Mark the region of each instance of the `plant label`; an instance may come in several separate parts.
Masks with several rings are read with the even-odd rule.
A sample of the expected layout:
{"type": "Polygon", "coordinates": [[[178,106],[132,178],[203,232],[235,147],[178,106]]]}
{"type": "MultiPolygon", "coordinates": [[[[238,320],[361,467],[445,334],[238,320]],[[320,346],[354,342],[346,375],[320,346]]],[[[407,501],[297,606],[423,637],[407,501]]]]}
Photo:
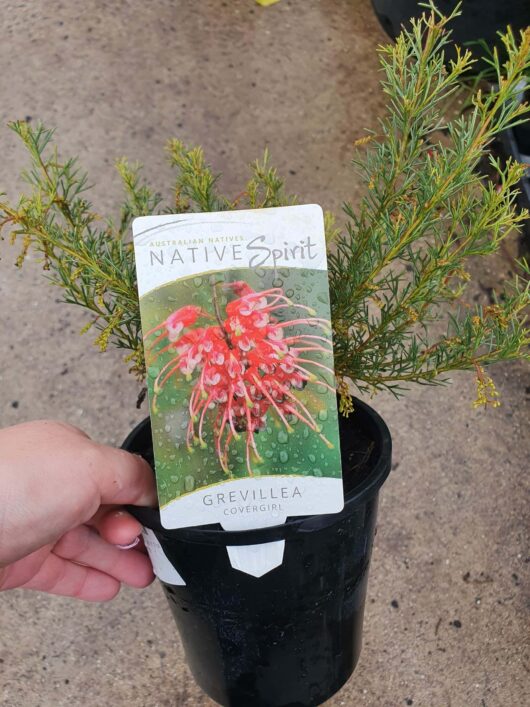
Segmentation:
{"type": "Polygon", "coordinates": [[[335,513],[343,509],[343,496],[323,216],[320,206],[305,205],[266,209],[138,217],[133,223],[133,230],[158,492],[163,527],[172,528],[220,523],[226,530],[238,530],[282,524],[288,516],[335,513]]]}

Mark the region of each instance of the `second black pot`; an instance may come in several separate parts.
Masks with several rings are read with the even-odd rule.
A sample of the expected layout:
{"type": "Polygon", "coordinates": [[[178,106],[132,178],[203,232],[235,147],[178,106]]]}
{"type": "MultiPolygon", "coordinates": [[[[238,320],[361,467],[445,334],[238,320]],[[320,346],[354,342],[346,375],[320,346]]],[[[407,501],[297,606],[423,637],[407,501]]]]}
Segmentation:
{"type": "MultiPolygon", "coordinates": [[[[348,419],[341,419],[341,448],[346,496],[345,509],[339,514],[289,519],[284,525],[249,531],[226,532],[216,525],[167,531],[160,524],[158,510],[130,508],[138,519],[154,532],[168,559],[185,581],[187,586],[175,586],[162,582],[180,633],[191,670],[202,689],[219,704],[231,707],[312,707],[321,704],[341,688],[353,672],[360,654],[367,579],[376,519],[378,491],[390,471],[391,457],[391,438],[385,423],[370,407],[355,400],[355,413],[348,419]],[[282,564],[259,578],[235,570],[230,563],[226,546],[259,544],[285,539],[285,550],[282,564]]],[[[130,434],[123,447],[149,458],[152,453],[150,424],[147,419],[130,434]]]]}
{"type": "MultiPolygon", "coordinates": [[[[492,48],[496,45],[502,52],[502,46],[497,33],[504,31],[509,24],[515,32],[526,28],[530,22],[530,2],[526,0],[463,0],[461,14],[452,20],[450,27],[453,33],[452,38],[455,43],[462,45],[483,40],[492,48]]],[[[413,17],[419,17],[427,11],[421,0],[372,0],[373,7],[380,23],[391,39],[395,39],[400,33],[403,26],[413,17]]],[[[436,6],[443,13],[450,14],[458,4],[458,0],[437,0],[436,6]]]]}

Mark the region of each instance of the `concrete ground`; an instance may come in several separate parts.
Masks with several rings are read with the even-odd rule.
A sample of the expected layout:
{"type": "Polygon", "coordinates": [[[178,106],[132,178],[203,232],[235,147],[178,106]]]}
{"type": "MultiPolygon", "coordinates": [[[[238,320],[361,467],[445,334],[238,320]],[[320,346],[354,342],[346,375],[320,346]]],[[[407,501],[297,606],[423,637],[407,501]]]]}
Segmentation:
{"type": "MultiPolygon", "coordinates": [[[[228,192],[238,193],[246,164],[268,144],[279,168],[302,199],[337,208],[343,199],[356,200],[361,186],[349,166],[351,142],[376,121],[385,106],[377,84],[376,45],[385,39],[371,12],[369,0],[285,0],[265,10],[250,0],[156,0],[4,1],[0,10],[1,122],[27,116],[55,127],[63,154],[79,154],[95,185],[93,197],[101,213],[111,212],[120,189],[111,163],[120,154],[141,160],[156,185],[169,191],[169,173],[162,150],[168,135],[203,144],[215,167],[223,171],[228,192]]],[[[401,402],[380,395],[374,402],[392,429],[395,445],[394,470],[384,488],[370,580],[363,653],[354,677],[328,705],[494,707],[516,707],[528,704],[529,666],[525,589],[527,538],[525,527],[525,468],[528,464],[527,419],[530,380],[527,367],[517,363],[494,371],[504,405],[494,412],[472,411],[474,385],[464,374],[448,389],[416,388],[401,402]]],[[[111,605],[91,605],[19,590],[0,596],[0,704],[5,707],[116,706],[147,707],[212,705],[192,680],[161,589],[156,584],[142,592],[125,589],[111,605]]],[[[79,337],[80,311],[57,303],[58,296],[31,262],[21,273],[12,266],[16,254],[1,243],[0,282],[0,426],[41,417],[61,418],[79,425],[97,439],[117,444],[145,413],[134,410],[137,390],[117,352],[99,354],[87,337],[79,337]]],[[[16,176],[25,163],[21,148],[7,129],[1,129],[0,185],[13,196],[21,186],[16,176]]],[[[510,262],[500,256],[491,266],[474,270],[484,288],[504,278],[510,262]]]]}

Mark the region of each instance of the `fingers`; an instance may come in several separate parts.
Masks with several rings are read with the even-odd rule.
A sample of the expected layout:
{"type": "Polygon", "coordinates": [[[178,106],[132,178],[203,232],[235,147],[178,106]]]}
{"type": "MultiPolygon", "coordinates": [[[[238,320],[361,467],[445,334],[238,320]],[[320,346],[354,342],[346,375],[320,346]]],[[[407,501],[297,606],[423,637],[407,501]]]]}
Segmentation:
{"type": "MultiPolygon", "coordinates": [[[[66,533],[93,518],[102,504],[120,506],[125,504],[156,505],[155,477],[148,464],[138,456],[93,442],[78,429],[60,423],[41,421],[0,430],[0,469],[2,502],[0,544],[0,564],[12,564],[47,545],[53,545],[66,533]]],[[[117,522],[104,521],[102,533],[118,544],[129,544],[139,529],[133,520],[117,522]]]]}
{"type": "Polygon", "coordinates": [[[99,445],[93,445],[96,452],[91,459],[87,460],[90,474],[96,483],[101,497],[101,504],[113,504],[118,505],[129,504],[143,506],[154,506],[157,502],[155,479],[152,469],[146,461],[137,455],[116,448],[99,445]]]}
{"type": "Polygon", "coordinates": [[[90,567],[85,567],[57,556],[51,552],[47,557],[38,572],[21,587],[42,591],[53,594],[78,598],[88,601],[108,601],[116,596],[120,588],[120,581],[104,573],[90,567]]]}
{"type": "Polygon", "coordinates": [[[154,578],[151,564],[148,558],[144,553],[134,550],[124,551],[107,542],[94,530],[86,526],[80,526],[65,534],[53,549],[53,553],[60,558],[82,564],[106,574],[119,582],[123,582],[133,587],[142,588],[150,584],[154,578]]]}
{"type": "Polygon", "coordinates": [[[125,511],[119,508],[111,507],[101,507],[89,524],[95,527],[103,538],[109,543],[116,545],[129,545],[135,541],[141,533],[142,529],[142,525],[135,518],[125,511]]]}

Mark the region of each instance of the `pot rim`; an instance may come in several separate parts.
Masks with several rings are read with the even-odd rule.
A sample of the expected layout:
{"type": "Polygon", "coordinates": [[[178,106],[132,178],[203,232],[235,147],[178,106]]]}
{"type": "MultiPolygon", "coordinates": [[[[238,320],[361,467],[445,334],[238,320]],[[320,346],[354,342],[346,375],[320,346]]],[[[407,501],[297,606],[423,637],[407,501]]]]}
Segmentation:
{"type": "MultiPolygon", "coordinates": [[[[374,439],[378,453],[371,470],[357,486],[345,495],[344,509],[338,513],[332,514],[288,517],[284,524],[247,530],[227,531],[215,526],[201,526],[172,529],[167,529],[161,526],[159,508],[127,506],[127,510],[146,527],[169,539],[208,545],[238,546],[267,543],[285,539],[301,532],[314,532],[337,523],[352,513],[354,508],[376,495],[390,472],[392,443],[389,429],[379,414],[363,401],[354,398],[355,411],[353,416],[360,412],[363,425],[374,439]]],[[[150,418],[146,418],[133,429],[124,441],[122,448],[128,450],[134,449],[137,436],[150,422],[150,418]]]]}

